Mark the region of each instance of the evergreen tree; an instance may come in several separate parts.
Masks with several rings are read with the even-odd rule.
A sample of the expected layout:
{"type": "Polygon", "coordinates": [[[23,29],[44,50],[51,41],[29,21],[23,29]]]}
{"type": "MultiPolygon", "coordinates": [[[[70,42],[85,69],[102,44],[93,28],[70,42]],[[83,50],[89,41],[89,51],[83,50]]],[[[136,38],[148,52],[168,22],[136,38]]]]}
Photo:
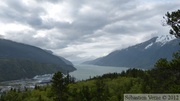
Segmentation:
{"type": "Polygon", "coordinates": [[[92,97],[91,99],[91,94],[88,86],[83,86],[81,90],[80,91],[80,96],[82,97],[80,97],[82,101],[91,101],[92,97]]]}
{"type": "Polygon", "coordinates": [[[94,94],[96,95],[94,96],[97,101],[107,101],[109,98],[109,90],[107,86],[106,85],[103,80],[99,79],[97,79],[95,83],[96,87],[95,86],[96,92],[94,94]]]}
{"type": "Polygon", "coordinates": [[[167,60],[167,59],[162,58],[160,59],[156,62],[155,67],[160,68],[165,68],[169,66],[169,64],[167,60]]]}
{"type": "Polygon", "coordinates": [[[175,37],[180,37],[180,10],[175,11],[170,13],[168,11],[164,18],[166,20],[166,24],[170,26],[171,27],[170,32],[170,34],[177,36],[175,37]]]}
{"type": "Polygon", "coordinates": [[[54,100],[57,101],[67,101],[67,89],[68,91],[67,87],[67,83],[68,85],[66,78],[64,78],[64,75],[60,72],[56,72],[58,73],[55,73],[52,79],[52,91],[54,95],[54,100]]]}

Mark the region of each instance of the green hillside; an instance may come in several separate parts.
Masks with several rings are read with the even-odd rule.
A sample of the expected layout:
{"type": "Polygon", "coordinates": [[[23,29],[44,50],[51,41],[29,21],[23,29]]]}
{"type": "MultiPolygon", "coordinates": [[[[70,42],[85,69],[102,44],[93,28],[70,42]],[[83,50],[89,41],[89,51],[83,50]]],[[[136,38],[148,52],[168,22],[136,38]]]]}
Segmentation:
{"type": "Polygon", "coordinates": [[[15,80],[20,79],[31,78],[35,76],[36,75],[50,74],[54,73],[58,71],[60,71],[64,73],[68,73],[66,71],[66,69],[72,70],[72,66],[70,64],[69,67],[66,65],[63,66],[63,65],[54,64],[42,63],[35,61],[31,60],[17,59],[0,59],[0,82],[2,81],[15,80]],[[66,68],[65,70],[62,68],[66,68]]]}
{"type": "Polygon", "coordinates": [[[168,94],[172,93],[179,94],[180,92],[180,67],[179,69],[180,63],[180,56],[176,53],[173,60],[169,61],[165,59],[161,59],[155,64],[155,68],[146,71],[138,69],[130,69],[121,73],[115,73],[105,74],[101,76],[95,77],[88,80],[75,82],[73,78],[69,76],[70,75],[65,76],[60,72],[55,73],[52,80],[52,83],[53,84],[41,87],[36,86],[34,90],[30,90],[26,89],[25,91],[13,90],[13,89],[10,91],[1,95],[0,101],[123,101],[123,95],[126,94],[168,94]]]}
{"type": "Polygon", "coordinates": [[[58,71],[60,71],[65,74],[68,72],[71,72],[77,69],[75,68],[74,68],[72,63],[62,57],[57,56],[47,51],[37,47],[21,43],[15,42],[10,40],[0,39],[0,82],[3,81],[13,80],[18,79],[31,78],[37,75],[45,74],[50,73],[54,73],[58,71]]]}

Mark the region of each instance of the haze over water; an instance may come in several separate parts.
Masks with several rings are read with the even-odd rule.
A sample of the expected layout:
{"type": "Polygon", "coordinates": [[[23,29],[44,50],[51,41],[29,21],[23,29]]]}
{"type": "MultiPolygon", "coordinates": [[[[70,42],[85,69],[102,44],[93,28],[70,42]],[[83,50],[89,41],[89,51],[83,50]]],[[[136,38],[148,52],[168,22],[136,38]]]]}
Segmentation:
{"type": "Polygon", "coordinates": [[[116,72],[117,73],[121,73],[124,69],[124,71],[128,69],[129,68],[123,67],[116,67],[104,66],[88,65],[81,64],[77,65],[74,65],[74,66],[77,70],[73,72],[70,73],[70,75],[74,77],[78,80],[82,80],[89,79],[91,77],[98,76],[108,73],[112,73],[116,72]]]}

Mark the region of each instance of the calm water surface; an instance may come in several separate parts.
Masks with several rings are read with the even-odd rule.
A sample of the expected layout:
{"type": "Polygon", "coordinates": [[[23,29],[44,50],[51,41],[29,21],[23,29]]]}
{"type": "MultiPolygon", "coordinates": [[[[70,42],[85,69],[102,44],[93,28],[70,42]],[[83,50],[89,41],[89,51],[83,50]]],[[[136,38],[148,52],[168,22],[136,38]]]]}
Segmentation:
{"type": "MultiPolygon", "coordinates": [[[[102,75],[106,73],[112,73],[116,72],[117,73],[121,73],[124,69],[124,71],[128,69],[129,68],[121,67],[109,67],[103,66],[87,65],[73,65],[78,69],[75,71],[70,73],[70,75],[71,75],[77,79],[75,80],[82,80],[89,79],[91,77],[98,76],[102,75]]],[[[12,88],[19,89],[19,87],[24,88],[24,87],[29,88],[34,88],[36,84],[38,84],[44,81],[50,81],[53,75],[51,74],[48,74],[44,75],[40,75],[36,76],[32,79],[18,80],[9,81],[3,82],[0,83],[0,94],[2,90],[3,91],[7,91],[11,89],[12,88]]]]}
{"type": "Polygon", "coordinates": [[[74,65],[74,66],[77,70],[73,72],[70,73],[70,75],[74,77],[78,80],[84,80],[89,78],[92,77],[105,74],[106,73],[112,73],[116,72],[117,73],[121,73],[124,69],[124,71],[128,69],[129,68],[123,67],[113,67],[107,66],[103,66],[87,65],[81,64],[79,65],[74,65]]]}

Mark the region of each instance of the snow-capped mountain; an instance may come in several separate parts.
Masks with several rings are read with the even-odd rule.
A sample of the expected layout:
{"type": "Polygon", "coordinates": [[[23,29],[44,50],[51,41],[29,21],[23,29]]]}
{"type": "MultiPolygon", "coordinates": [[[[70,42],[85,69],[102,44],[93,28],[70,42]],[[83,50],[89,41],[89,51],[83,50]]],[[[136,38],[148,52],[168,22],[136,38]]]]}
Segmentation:
{"type": "Polygon", "coordinates": [[[108,66],[127,67],[147,68],[152,68],[158,59],[163,58],[172,59],[172,55],[173,53],[178,51],[180,46],[179,45],[180,40],[171,35],[162,35],[164,36],[155,37],[147,41],[141,43],[121,50],[117,50],[111,53],[104,57],[99,58],[91,61],[85,62],[85,63],[97,65],[108,66]]]}
{"type": "Polygon", "coordinates": [[[160,44],[158,45],[162,46],[171,41],[176,39],[176,37],[172,35],[163,35],[158,37],[157,37],[155,41],[156,42],[153,42],[146,46],[145,49],[147,49],[153,45],[154,44],[160,44]]]}

